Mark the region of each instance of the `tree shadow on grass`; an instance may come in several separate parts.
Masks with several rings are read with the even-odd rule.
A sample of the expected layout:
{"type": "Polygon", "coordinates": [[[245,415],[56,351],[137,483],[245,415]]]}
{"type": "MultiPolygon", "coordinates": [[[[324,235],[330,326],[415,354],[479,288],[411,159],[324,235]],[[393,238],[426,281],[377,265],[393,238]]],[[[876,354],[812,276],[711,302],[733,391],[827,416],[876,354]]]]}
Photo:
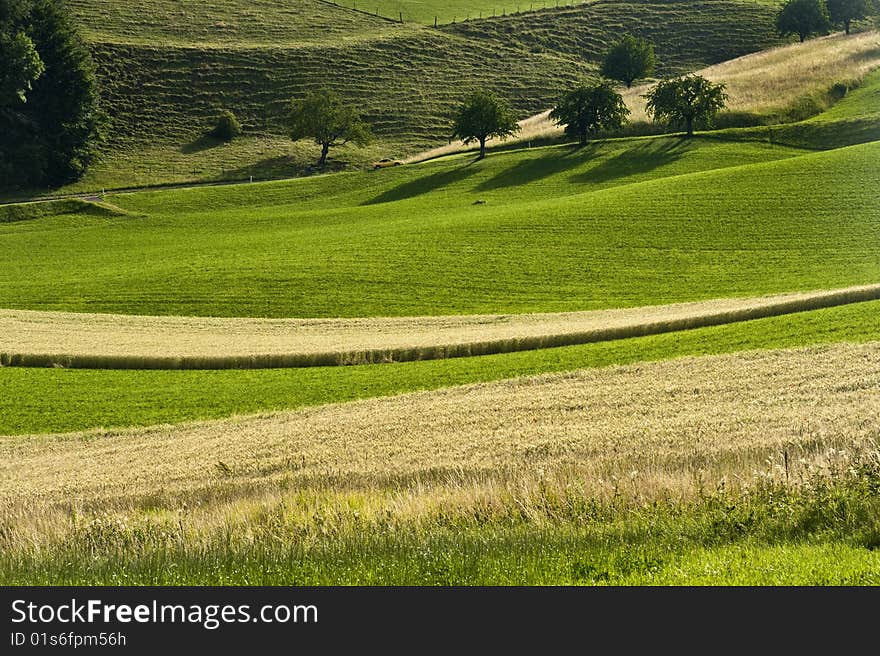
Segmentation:
{"type": "Polygon", "coordinates": [[[480,168],[471,166],[479,160],[473,160],[467,164],[454,169],[441,171],[433,174],[415,179],[383,192],[374,198],[363,203],[363,205],[371,205],[399,201],[419,196],[466,179],[477,172],[480,168]]]}
{"type": "Polygon", "coordinates": [[[214,148],[224,144],[225,142],[209,135],[202,135],[193,141],[181,146],[180,151],[183,154],[194,154],[214,148]]]}
{"type": "Polygon", "coordinates": [[[660,167],[668,165],[681,158],[690,148],[691,140],[684,138],[673,138],[671,139],[651,139],[640,145],[633,148],[629,148],[614,156],[603,161],[596,166],[573,176],[570,181],[574,183],[589,183],[598,184],[642,174],[648,173],[660,167]]]}
{"type": "Polygon", "coordinates": [[[260,160],[245,166],[223,170],[222,177],[226,179],[237,180],[247,179],[250,175],[256,179],[278,179],[294,177],[303,173],[305,166],[288,155],[281,155],[260,160]]]}
{"type": "Polygon", "coordinates": [[[477,191],[490,191],[510,187],[528,184],[550,176],[558,174],[577,166],[595,156],[601,146],[597,144],[589,144],[585,147],[575,146],[563,149],[552,149],[542,156],[523,160],[501,172],[492,178],[482,183],[477,187],[477,191]]]}

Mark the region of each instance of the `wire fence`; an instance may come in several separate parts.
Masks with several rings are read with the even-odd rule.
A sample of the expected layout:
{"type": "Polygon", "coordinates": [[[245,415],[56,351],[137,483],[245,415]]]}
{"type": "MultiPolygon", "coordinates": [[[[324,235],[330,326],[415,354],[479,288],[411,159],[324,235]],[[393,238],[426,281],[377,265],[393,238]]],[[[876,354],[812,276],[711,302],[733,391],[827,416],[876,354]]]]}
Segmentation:
{"type": "MultiPolygon", "coordinates": [[[[437,14],[433,18],[433,25],[437,27],[458,22],[508,16],[554,8],[569,7],[587,4],[595,4],[598,0],[532,0],[528,2],[510,2],[491,9],[479,10],[472,12],[463,12],[459,15],[448,12],[442,15],[437,14]]],[[[369,0],[323,0],[328,4],[356,11],[368,15],[399,23],[410,23],[429,24],[430,20],[420,19],[402,11],[393,12],[378,6],[374,7],[369,0]]]]}

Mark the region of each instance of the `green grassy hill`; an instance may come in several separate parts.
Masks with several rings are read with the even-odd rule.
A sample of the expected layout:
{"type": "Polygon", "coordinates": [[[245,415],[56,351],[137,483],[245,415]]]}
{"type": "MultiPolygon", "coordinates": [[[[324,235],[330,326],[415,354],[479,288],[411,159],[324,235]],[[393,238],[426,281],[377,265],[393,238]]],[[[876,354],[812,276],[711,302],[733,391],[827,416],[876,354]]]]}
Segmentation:
{"type": "MultiPolygon", "coordinates": [[[[741,0],[689,3],[604,3],[566,8],[526,11],[510,19],[473,20],[439,29],[414,23],[399,24],[363,11],[316,0],[285,2],[222,0],[211,2],[152,0],[135,5],[104,0],[73,0],[71,6],[94,54],[111,123],[104,155],[84,180],[66,191],[87,191],[183,181],[290,177],[316,159],[315,148],[305,143],[294,145],[285,138],[284,117],[288,101],[320,85],[328,85],[359,107],[374,127],[379,140],[369,149],[346,149],[330,154],[336,161],[360,166],[385,156],[401,157],[447,141],[454,106],[473,88],[488,87],[508,97],[522,117],[546,108],[577,79],[592,76],[600,51],[630,25],[655,37],[663,71],[700,67],[724,56],[757,50],[772,42],[767,29],[774,7],[741,0]],[[246,136],[228,147],[204,138],[220,109],[232,109],[246,126],[246,136]],[[726,33],[719,26],[734,25],[726,33]]],[[[407,3],[431,14],[444,3],[407,3]]],[[[461,3],[479,15],[481,0],[461,3]]]]}
{"type": "Polygon", "coordinates": [[[118,2],[114,0],[67,0],[69,5],[88,39],[93,42],[153,45],[205,46],[232,45],[275,47],[286,44],[314,43],[319,45],[337,41],[371,38],[399,30],[392,21],[318,0],[287,0],[280,2],[272,0],[213,0],[209,3],[193,0],[148,0],[136,3],[118,2]]]}

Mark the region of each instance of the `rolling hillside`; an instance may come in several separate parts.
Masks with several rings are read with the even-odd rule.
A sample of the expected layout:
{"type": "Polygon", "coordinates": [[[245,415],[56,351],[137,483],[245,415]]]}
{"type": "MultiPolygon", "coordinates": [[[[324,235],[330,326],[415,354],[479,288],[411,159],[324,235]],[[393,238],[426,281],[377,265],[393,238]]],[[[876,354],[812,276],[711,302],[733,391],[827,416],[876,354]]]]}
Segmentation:
{"type": "Polygon", "coordinates": [[[575,80],[593,75],[600,51],[628,27],[637,31],[670,19],[671,29],[653,32],[663,71],[699,68],[727,55],[759,50],[774,41],[766,29],[774,6],[737,0],[696,3],[604,3],[530,11],[515,16],[518,22],[508,27],[521,37],[512,38],[505,19],[472,20],[439,29],[413,22],[401,24],[343,6],[315,0],[292,3],[221,1],[210,4],[157,0],[131,5],[100,0],[74,0],[72,7],[94,53],[111,122],[104,154],[84,181],[68,190],[95,190],[180,181],[290,177],[314,160],[314,148],[305,143],[293,145],[285,137],[284,117],[289,100],[325,83],[359,106],[379,137],[371,149],[347,149],[330,154],[339,163],[359,165],[387,156],[401,157],[447,141],[453,108],[467,92],[478,86],[493,89],[508,97],[523,118],[545,108],[575,80]],[[246,137],[227,147],[203,138],[220,109],[233,109],[245,125],[246,137]],[[719,26],[735,17],[736,28],[723,35],[719,26]],[[548,30],[560,24],[559,38],[549,43],[548,30]]]}
{"type": "Polygon", "coordinates": [[[0,307],[152,314],[295,317],[342,317],[586,310],[835,287],[874,282],[880,277],[877,198],[862,192],[880,184],[877,143],[806,155],[778,146],[667,138],[618,142],[579,151],[556,148],[493,157],[477,164],[462,158],[390,171],[346,174],[293,182],[112,197],[114,203],[134,215],[112,218],[75,214],[1,225],[0,236],[8,260],[0,274],[0,307]]]}

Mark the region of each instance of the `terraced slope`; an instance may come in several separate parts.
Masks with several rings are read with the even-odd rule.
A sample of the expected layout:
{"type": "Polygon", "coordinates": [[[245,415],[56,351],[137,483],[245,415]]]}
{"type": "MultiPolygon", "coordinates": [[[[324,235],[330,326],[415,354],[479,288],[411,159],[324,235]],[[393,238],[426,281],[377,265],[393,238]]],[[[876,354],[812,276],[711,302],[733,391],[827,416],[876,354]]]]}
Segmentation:
{"type": "Polygon", "coordinates": [[[451,114],[463,95],[475,87],[494,89],[508,97],[523,117],[545,108],[576,79],[592,76],[600,49],[620,32],[618,21],[632,15],[645,24],[672,20],[668,29],[655,33],[664,70],[703,66],[729,54],[758,50],[769,43],[764,30],[771,8],[740,0],[676,4],[672,15],[667,4],[603,4],[599,11],[605,22],[595,23],[587,7],[551,9],[520,15],[546,31],[557,21],[564,36],[559,47],[546,47],[539,53],[530,45],[496,33],[501,29],[492,21],[469,21],[463,31],[437,30],[411,23],[401,25],[361,12],[315,0],[293,3],[222,1],[208,5],[190,0],[180,3],[156,0],[135,5],[97,0],[74,0],[74,10],[91,42],[112,121],[106,155],[77,189],[91,190],[181,180],[289,177],[312,162],[315,155],[306,145],[293,148],[285,139],[284,118],[288,101],[319,85],[329,85],[360,107],[380,139],[370,151],[336,151],[333,155],[358,165],[386,156],[402,157],[448,139],[451,114]],[[232,109],[243,121],[248,136],[229,148],[200,140],[222,108],[232,109]],[[720,43],[706,39],[738,11],[733,31],[720,43]]]}
{"type": "Polygon", "coordinates": [[[503,91],[523,116],[544,106],[549,98],[577,78],[591,73],[592,68],[586,63],[558,61],[553,55],[520,58],[516,51],[492,44],[469,42],[424,28],[388,37],[370,39],[349,44],[331,41],[319,46],[209,48],[98,43],[92,45],[104,84],[104,96],[114,120],[114,139],[121,141],[150,141],[153,134],[158,140],[184,142],[208,129],[219,108],[232,108],[250,132],[284,134],[288,102],[323,83],[338,91],[349,102],[356,103],[379,137],[398,143],[425,144],[447,139],[454,106],[469,89],[481,86],[503,91]],[[514,65],[498,68],[497,61],[515,61],[514,65]]]}
{"type": "Polygon", "coordinates": [[[690,0],[686,2],[632,2],[609,0],[563,8],[447,25],[442,28],[447,33],[465,36],[472,41],[487,41],[514,45],[526,53],[556,53],[597,62],[610,44],[627,32],[653,41],[658,59],[658,76],[696,69],[770,47],[779,43],[772,24],[777,8],[772,4],[726,0],[690,0]]]}
{"type": "Polygon", "coordinates": [[[592,150],[549,149],[492,157],[478,164],[462,158],[400,169],[328,177],[299,182],[110,197],[116,205],[143,218],[71,215],[0,225],[0,244],[7,255],[0,276],[0,307],[163,315],[320,317],[551,312],[626,307],[875,283],[880,277],[880,199],[865,191],[880,186],[880,142],[794,157],[788,148],[668,138],[628,141],[630,149],[606,151],[604,161],[595,159],[592,150]],[[730,152],[738,153],[744,165],[728,168],[730,152]]]}
{"type": "Polygon", "coordinates": [[[115,0],[68,0],[68,4],[83,28],[85,36],[93,42],[111,43],[185,45],[233,45],[275,47],[284,44],[325,43],[362,37],[371,38],[383,33],[393,32],[396,26],[393,22],[362,12],[358,12],[320,0],[213,0],[209,3],[198,0],[143,0],[139,2],[119,2],[115,0]]]}

